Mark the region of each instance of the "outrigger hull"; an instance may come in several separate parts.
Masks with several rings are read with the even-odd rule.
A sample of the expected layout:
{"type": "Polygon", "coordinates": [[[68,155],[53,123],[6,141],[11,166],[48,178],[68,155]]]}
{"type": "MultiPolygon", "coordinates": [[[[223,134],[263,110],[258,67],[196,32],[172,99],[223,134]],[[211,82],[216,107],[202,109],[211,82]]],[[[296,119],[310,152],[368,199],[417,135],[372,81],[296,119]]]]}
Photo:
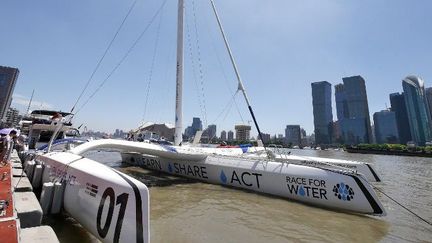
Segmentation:
{"type": "Polygon", "coordinates": [[[133,153],[122,153],[123,161],[148,169],[160,171],[175,175],[199,180],[204,182],[245,189],[298,201],[311,205],[344,211],[381,216],[386,215],[385,211],[376,194],[365,178],[361,175],[328,169],[312,167],[295,164],[244,159],[236,157],[216,156],[209,156],[203,161],[193,161],[168,159],[156,156],[133,153]]]}
{"type": "Polygon", "coordinates": [[[362,175],[348,171],[307,166],[289,163],[284,163],[256,158],[243,158],[236,156],[206,155],[178,147],[164,146],[145,143],[106,139],[88,142],[71,150],[72,153],[81,154],[87,151],[97,149],[114,149],[125,152],[133,152],[127,162],[150,169],[199,180],[210,183],[240,188],[281,197],[317,206],[350,212],[383,216],[385,211],[372,187],[362,175]]]}
{"type": "Polygon", "coordinates": [[[377,182],[381,182],[381,179],[379,175],[372,164],[363,162],[343,160],[327,158],[314,157],[289,155],[285,157],[280,155],[276,159],[276,161],[286,162],[293,163],[300,163],[304,165],[311,166],[315,166],[325,168],[336,168],[349,170],[354,171],[362,175],[369,181],[377,182]]]}
{"type": "MultiPolygon", "coordinates": [[[[281,154],[276,152],[273,159],[276,161],[281,162],[293,163],[308,166],[335,169],[350,170],[363,175],[368,181],[378,182],[382,181],[372,164],[362,162],[318,157],[290,155],[281,154]]],[[[211,147],[177,146],[173,146],[171,147],[187,152],[198,153],[210,155],[236,156],[241,157],[266,159],[267,155],[264,147],[222,148],[211,147]]]]}
{"type": "Polygon", "coordinates": [[[78,155],[65,152],[54,152],[42,155],[37,155],[35,159],[37,164],[42,164],[44,168],[42,182],[60,182],[64,187],[64,192],[62,198],[64,209],[86,229],[103,242],[136,242],[145,243],[150,241],[149,210],[149,192],[147,187],[142,183],[131,177],[95,161],[83,157],[78,155]]]}

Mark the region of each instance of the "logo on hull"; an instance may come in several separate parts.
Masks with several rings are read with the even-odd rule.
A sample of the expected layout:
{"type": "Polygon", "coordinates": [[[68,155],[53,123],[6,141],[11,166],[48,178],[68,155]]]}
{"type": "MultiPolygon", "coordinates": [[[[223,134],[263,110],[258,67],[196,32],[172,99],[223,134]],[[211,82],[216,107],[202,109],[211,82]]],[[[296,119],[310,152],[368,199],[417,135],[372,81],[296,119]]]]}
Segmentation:
{"type": "Polygon", "coordinates": [[[260,188],[260,182],[259,178],[263,175],[259,173],[249,172],[248,171],[240,172],[233,170],[232,173],[228,173],[229,177],[228,178],[222,169],[221,172],[219,176],[219,178],[223,184],[240,185],[238,186],[255,187],[260,188]]]}
{"type": "Polygon", "coordinates": [[[334,195],[341,200],[345,201],[349,201],[353,200],[354,192],[352,188],[348,185],[341,182],[341,183],[335,185],[333,189],[334,195]]]}
{"type": "Polygon", "coordinates": [[[323,200],[328,200],[327,197],[326,181],[321,179],[301,177],[290,176],[286,176],[286,181],[289,193],[298,196],[318,199],[323,200]]]}

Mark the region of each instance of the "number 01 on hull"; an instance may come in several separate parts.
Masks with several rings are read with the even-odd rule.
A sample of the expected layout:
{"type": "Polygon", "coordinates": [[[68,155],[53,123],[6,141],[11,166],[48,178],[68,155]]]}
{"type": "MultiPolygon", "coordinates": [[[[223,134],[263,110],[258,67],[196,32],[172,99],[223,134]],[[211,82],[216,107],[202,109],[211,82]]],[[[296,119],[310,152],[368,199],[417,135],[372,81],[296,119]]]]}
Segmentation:
{"type": "Polygon", "coordinates": [[[64,209],[84,227],[103,242],[135,242],[146,243],[150,241],[149,220],[149,193],[148,189],[144,184],[129,176],[104,165],[81,156],[68,153],[49,153],[44,155],[35,157],[37,161],[45,164],[44,181],[60,181],[66,184],[64,194],[64,209]]]}

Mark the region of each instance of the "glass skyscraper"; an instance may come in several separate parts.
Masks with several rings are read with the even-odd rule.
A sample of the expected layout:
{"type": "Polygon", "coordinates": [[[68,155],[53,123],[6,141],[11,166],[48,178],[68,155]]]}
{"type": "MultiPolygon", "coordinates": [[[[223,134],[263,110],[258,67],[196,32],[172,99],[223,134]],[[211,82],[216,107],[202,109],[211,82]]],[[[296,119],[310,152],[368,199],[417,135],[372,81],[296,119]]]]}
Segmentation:
{"type": "Polygon", "coordinates": [[[424,88],[424,82],[421,78],[414,76],[409,76],[402,80],[402,84],[404,92],[405,103],[407,110],[409,124],[412,140],[419,145],[425,145],[425,141],[426,142],[431,140],[431,119],[424,88]]]}
{"type": "Polygon", "coordinates": [[[12,96],[16,82],[17,79],[19,74],[19,70],[15,68],[7,67],[0,66],[0,122],[4,120],[6,114],[10,106],[12,100],[12,96]]]}
{"type": "Polygon", "coordinates": [[[426,97],[429,110],[432,119],[432,87],[430,87],[425,89],[425,93],[426,97]]]}
{"type": "Polygon", "coordinates": [[[379,112],[375,112],[373,116],[374,122],[374,127],[375,133],[376,143],[380,144],[387,143],[399,143],[399,138],[398,131],[396,123],[396,117],[395,112],[386,110],[384,110],[379,112]]]}
{"type": "Polygon", "coordinates": [[[332,144],[332,124],[333,120],[331,102],[331,84],[325,80],[320,82],[315,82],[311,84],[312,88],[312,97],[314,121],[314,129],[316,144],[332,144]]]}
{"type": "Polygon", "coordinates": [[[347,144],[370,143],[372,139],[372,136],[369,111],[365,84],[365,80],[361,76],[343,77],[343,84],[339,84],[335,86],[335,93],[338,122],[339,125],[343,143],[347,144]]]}
{"type": "Polygon", "coordinates": [[[399,142],[402,144],[407,144],[408,141],[411,141],[411,132],[409,128],[409,124],[407,110],[405,105],[405,101],[404,94],[402,93],[392,93],[390,95],[391,111],[395,112],[396,123],[397,125],[399,137],[399,142]]]}
{"type": "Polygon", "coordinates": [[[301,130],[300,125],[287,125],[285,131],[285,142],[286,144],[295,145],[301,145],[301,130]]]}

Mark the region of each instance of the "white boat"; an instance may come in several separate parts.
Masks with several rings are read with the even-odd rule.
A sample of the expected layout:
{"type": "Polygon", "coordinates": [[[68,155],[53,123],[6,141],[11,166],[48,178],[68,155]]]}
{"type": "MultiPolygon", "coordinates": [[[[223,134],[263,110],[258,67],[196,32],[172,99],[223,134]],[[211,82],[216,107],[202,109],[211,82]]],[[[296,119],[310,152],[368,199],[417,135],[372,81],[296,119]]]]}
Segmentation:
{"type": "MultiPolygon", "coordinates": [[[[225,148],[204,147],[196,145],[202,133],[197,133],[193,144],[185,146],[179,146],[182,142],[182,98],[183,76],[183,23],[184,5],[183,0],[179,0],[178,15],[177,49],[176,104],[175,125],[174,142],[175,146],[170,147],[181,151],[185,151],[187,146],[188,151],[192,153],[201,153],[209,155],[217,155],[249,157],[263,156],[262,151],[267,149],[260,147],[225,148]]],[[[374,168],[371,164],[354,161],[339,160],[315,157],[286,156],[282,153],[275,153],[272,157],[275,161],[286,162],[316,167],[340,169],[341,168],[362,174],[370,181],[380,182],[381,180],[374,168]]],[[[212,6],[223,38],[235,72],[238,80],[238,90],[242,92],[259,134],[261,133],[251,107],[242,82],[234,61],[233,57],[224,33],[213,2],[211,1],[212,6]]]]}
{"type": "Polygon", "coordinates": [[[42,146],[47,144],[58,127],[60,121],[62,123],[61,127],[57,134],[56,139],[60,139],[75,138],[80,136],[78,129],[74,128],[70,122],[63,122],[60,118],[52,120],[53,116],[58,115],[64,118],[73,114],[65,112],[48,110],[34,110],[25,119],[21,124],[22,131],[28,131],[28,137],[29,149],[36,149],[42,146]]]}
{"type": "MultiPolygon", "coordinates": [[[[254,156],[246,157],[240,156],[246,152],[240,148],[236,149],[207,148],[188,146],[179,146],[182,141],[182,93],[183,71],[183,0],[179,0],[178,11],[177,56],[176,107],[174,142],[176,146],[151,144],[135,142],[106,140],[93,141],[74,148],[71,152],[79,154],[91,149],[100,148],[118,149],[125,152],[132,152],[122,154],[124,159],[129,163],[147,168],[181,176],[197,179],[202,181],[245,189],[287,198],[322,207],[359,213],[378,215],[385,215],[385,211],[373,189],[365,177],[352,170],[335,166],[328,167],[318,163],[314,166],[299,164],[300,160],[295,163],[290,160],[279,161],[266,159],[254,156]],[[201,154],[205,158],[199,158],[201,154]]],[[[211,1],[212,6],[236,74],[238,79],[238,88],[243,94],[259,134],[261,134],[238,72],[213,2],[211,1]]]]}
{"type": "MultiPolygon", "coordinates": [[[[327,168],[320,168],[290,163],[285,163],[257,158],[241,158],[237,153],[244,153],[243,149],[199,148],[163,145],[108,139],[90,141],[65,152],[49,152],[35,157],[35,163],[43,166],[42,182],[60,182],[65,187],[62,197],[64,209],[86,229],[103,242],[150,242],[149,219],[149,191],[144,184],[129,176],[82,156],[87,151],[99,149],[113,149],[130,152],[139,153],[138,159],[129,162],[151,169],[200,180],[205,182],[224,185],[282,197],[316,206],[357,213],[384,216],[385,211],[373,189],[364,177],[354,172],[327,168]]],[[[33,129],[53,131],[48,150],[59,132],[64,132],[62,124],[40,124],[41,128],[35,126],[33,129]]],[[[176,120],[176,129],[180,134],[176,131],[176,143],[181,139],[181,108],[177,107],[176,120]]],[[[183,0],[179,0],[179,22],[183,23],[183,0]]],[[[181,69],[181,63],[176,66],[181,69]]],[[[181,92],[176,93],[181,96],[181,92]]]]}

